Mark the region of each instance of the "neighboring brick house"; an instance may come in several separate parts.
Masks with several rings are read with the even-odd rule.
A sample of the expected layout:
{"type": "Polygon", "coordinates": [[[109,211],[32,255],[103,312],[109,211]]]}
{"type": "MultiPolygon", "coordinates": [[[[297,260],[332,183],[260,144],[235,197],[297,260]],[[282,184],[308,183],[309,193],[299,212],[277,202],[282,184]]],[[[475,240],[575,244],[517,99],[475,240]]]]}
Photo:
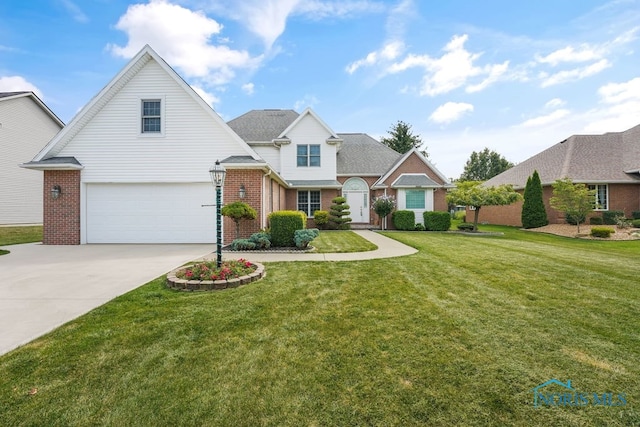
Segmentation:
{"type": "MultiPolygon", "coordinates": [[[[126,243],[215,243],[215,192],[208,172],[217,159],[226,167],[227,175],[223,190],[223,204],[243,199],[258,212],[257,220],[241,222],[242,238],[266,226],[269,213],[279,210],[301,210],[309,214],[311,226],[315,209],[328,210],[334,196],[344,195],[352,206],[352,219],[362,226],[374,226],[379,222],[369,207],[372,196],[386,192],[398,196],[399,208],[414,209],[420,222],[424,210],[446,210],[443,190],[450,186],[442,174],[416,150],[400,155],[365,134],[337,134],[309,108],[300,114],[290,110],[254,110],[227,124],[150,46],[146,46],[30,161],[22,167],[43,171],[45,186],[61,190],[55,199],[49,191],[44,192],[44,244],[126,243]]],[[[235,237],[235,225],[226,217],[223,223],[223,242],[228,243],[235,237]]]]}
{"type": "MultiPolygon", "coordinates": [[[[528,177],[532,175],[534,170],[538,171],[543,187],[543,198],[550,223],[565,223],[564,214],[550,207],[549,200],[552,196],[552,185],[556,180],[569,177],[573,182],[586,184],[596,192],[595,201],[597,208],[592,215],[601,215],[601,211],[614,210],[621,210],[630,218],[633,211],[640,211],[640,125],[622,132],[612,132],[599,135],[574,135],[487,181],[483,185],[492,186],[511,183],[517,191],[523,192],[528,177]]],[[[479,221],[494,224],[521,226],[521,217],[522,201],[508,206],[484,206],[479,213],[479,221]]]]}
{"type": "MultiPolygon", "coordinates": [[[[0,225],[16,224],[39,224],[43,222],[43,181],[41,176],[20,168],[19,164],[36,155],[48,141],[60,131],[64,124],[33,92],[22,91],[20,92],[0,92],[0,148],[3,152],[0,156],[0,181],[3,187],[0,193],[0,225]]],[[[51,190],[45,186],[45,191],[51,190]]]]}

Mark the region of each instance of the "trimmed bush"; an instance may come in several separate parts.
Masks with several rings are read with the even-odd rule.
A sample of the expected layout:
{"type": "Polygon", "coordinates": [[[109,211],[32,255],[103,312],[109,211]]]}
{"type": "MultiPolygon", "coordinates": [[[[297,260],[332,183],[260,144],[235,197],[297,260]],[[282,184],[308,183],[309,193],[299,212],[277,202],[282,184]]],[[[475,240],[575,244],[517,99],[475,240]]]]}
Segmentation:
{"type": "Polygon", "coordinates": [[[603,218],[601,217],[592,217],[589,219],[589,223],[592,225],[602,225],[603,223],[603,218]]]}
{"type": "Polygon", "coordinates": [[[636,228],[640,228],[640,219],[636,219],[632,220],[632,227],[636,228]]]}
{"type": "Polygon", "coordinates": [[[466,211],[462,210],[460,211],[456,211],[454,214],[454,219],[456,220],[460,220],[463,222],[467,221],[466,220],[466,211]]]}
{"type": "Polygon", "coordinates": [[[524,201],[522,206],[521,219],[522,224],[525,229],[542,227],[548,224],[547,214],[545,208],[543,200],[543,191],[540,179],[537,170],[534,170],[533,175],[528,178],[524,193],[524,201]]]}
{"type": "Polygon", "coordinates": [[[351,213],[349,212],[350,206],[346,202],[346,198],[338,196],[332,199],[332,204],[330,208],[329,215],[329,227],[333,229],[344,230],[350,229],[350,224],[349,224],[352,220],[348,215],[351,213]]]}
{"type": "Polygon", "coordinates": [[[278,211],[270,213],[269,217],[271,240],[272,247],[291,247],[295,246],[294,235],[295,231],[298,230],[304,229],[306,225],[306,216],[304,212],[298,211],[278,211]]]}
{"type": "Polygon", "coordinates": [[[448,212],[438,211],[428,211],[423,213],[423,218],[426,231],[446,231],[450,229],[451,225],[451,217],[448,212]]]}
{"type": "Polygon", "coordinates": [[[262,232],[257,232],[259,233],[255,233],[250,236],[249,241],[255,243],[257,249],[268,249],[271,247],[271,243],[269,234],[262,232]]]}
{"type": "Polygon", "coordinates": [[[624,217],[624,212],[620,210],[612,210],[608,211],[604,211],[603,214],[603,220],[604,224],[609,225],[615,225],[617,222],[617,217],[621,217],[620,216],[624,217]]]}
{"type": "Polygon", "coordinates": [[[414,230],[417,231],[424,231],[426,230],[423,224],[419,223],[418,222],[415,226],[414,230]]]}
{"type": "Polygon", "coordinates": [[[397,230],[409,231],[415,229],[415,215],[414,211],[408,210],[397,210],[392,213],[392,220],[394,225],[397,230]]]}
{"type": "Polygon", "coordinates": [[[474,224],[472,223],[462,223],[458,225],[457,224],[457,228],[462,231],[472,231],[474,228],[474,224]]]}
{"type": "Polygon", "coordinates": [[[319,235],[319,230],[316,228],[312,229],[296,230],[294,234],[294,240],[297,247],[302,249],[307,248],[308,244],[319,235]]]}
{"type": "Polygon", "coordinates": [[[632,219],[636,220],[639,219],[640,219],[640,211],[633,211],[632,214],[632,219]]]}
{"type": "Polygon", "coordinates": [[[248,239],[236,239],[230,245],[232,250],[238,251],[249,250],[253,250],[256,248],[256,244],[248,239]]]}
{"type": "Polygon", "coordinates": [[[329,213],[326,211],[322,210],[318,210],[314,212],[314,220],[315,224],[319,229],[323,229],[327,228],[327,225],[329,221],[329,213]]]}
{"type": "Polygon", "coordinates": [[[591,235],[594,237],[605,238],[609,238],[612,233],[614,233],[615,230],[611,228],[607,227],[592,227],[591,231],[591,235]]]}

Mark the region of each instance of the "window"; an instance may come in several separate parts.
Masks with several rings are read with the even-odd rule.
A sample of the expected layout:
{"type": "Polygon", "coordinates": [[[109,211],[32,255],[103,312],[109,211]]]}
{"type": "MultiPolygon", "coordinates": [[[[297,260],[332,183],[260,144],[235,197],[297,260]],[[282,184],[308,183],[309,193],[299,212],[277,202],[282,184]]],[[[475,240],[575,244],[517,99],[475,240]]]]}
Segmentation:
{"type": "Polygon", "coordinates": [[[608,186],[605,184],[600,184],[596,185],[588,185],[589,190],[595,191],[595,210],[608,210],[608,186]]]}
{"type": "Polygon", "coordinates": [[[320,210],[320,191],[298,191],[298,210],[306,213],[308,217],[313,217],[313,215],[316,210],[320,210]]]}
{"type": "Polygon", "coordinates": [[[320,167],[320,145],[297,145],[297,166],[300,167],[320,167]]]}
{"type": "Polygon", "coordinates": [[[425,190],[406,190],[406,209],[425,209],[425,190]]]}
{"type": "Polygon", "coordinates": [[[141,129],[142,133],[161,133],[161,100],[142,100],[142,112],[141,129]]]}

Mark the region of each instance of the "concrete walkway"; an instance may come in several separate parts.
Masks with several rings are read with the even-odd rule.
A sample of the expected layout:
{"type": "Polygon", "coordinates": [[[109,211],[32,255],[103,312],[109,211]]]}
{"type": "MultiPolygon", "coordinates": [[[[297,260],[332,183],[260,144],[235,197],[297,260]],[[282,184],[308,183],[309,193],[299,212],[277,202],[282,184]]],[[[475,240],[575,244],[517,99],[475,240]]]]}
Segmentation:
{"type": "MultiPolygon", "coordinates": [[[[109,301],[154,279],[187,262],[198,259],[214,259],[216,255],[211,245],[102,245],[48,246],[37,243],[5,246],[11,253],[0,257],[0,356],[76,318],[109,301]]],[[[359,235],[377,245],[378,250],[355,253],[308,253],[224,252],[224,259],[244,258],[258,262],[297,261],[348,261],[395,257],[414,254],[417,250],[372,231],[354,230],[359,235]]]]}

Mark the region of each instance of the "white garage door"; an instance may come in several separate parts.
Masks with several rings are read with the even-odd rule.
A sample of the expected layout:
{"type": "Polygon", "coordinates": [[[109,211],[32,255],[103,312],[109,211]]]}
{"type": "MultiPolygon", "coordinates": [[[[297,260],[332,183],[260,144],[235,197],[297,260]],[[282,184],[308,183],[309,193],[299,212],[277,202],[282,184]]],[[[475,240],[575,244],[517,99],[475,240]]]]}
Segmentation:
{"type": "Polygon", "coordinates": [[[202,205],[213,205],[215,201],[215,190],[209,182],[196,184],[88,184],[86,190],[86,213],[87,243],[215,243],[215,206],[202,207],[202,205]]]}

